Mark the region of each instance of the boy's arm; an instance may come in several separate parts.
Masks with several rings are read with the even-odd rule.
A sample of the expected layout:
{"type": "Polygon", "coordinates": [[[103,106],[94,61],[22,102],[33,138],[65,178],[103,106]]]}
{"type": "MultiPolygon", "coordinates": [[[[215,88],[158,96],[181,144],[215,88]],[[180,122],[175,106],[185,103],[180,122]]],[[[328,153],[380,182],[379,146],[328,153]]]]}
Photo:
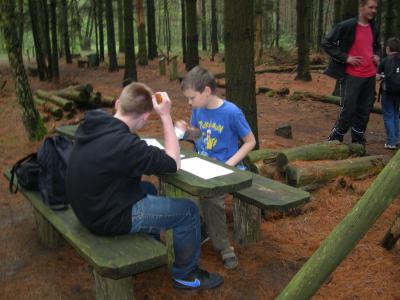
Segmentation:
{"type": "Polygon", "coordinates": [[[175,127],[179,128],[181,130],[185,133],[184,135],[184,139],[189,140],[195,140],[199,138],[200,136],[200,132],[199,128],[193,126],[189,126],[187,122],[183,120],[180,120],[175,123],[175,127]]]}
{"type": "Polygon", "coordinates": [[[250,130],[250,133],[246,135],[246,136],[242,138],[243,142],[242,146],[239,149],[230,159],[225,162],[227,164],[231,166],[235,166],[242,161],[251,150],[255,147],[256,143],[256,141],[253,133],[250,130]]]}

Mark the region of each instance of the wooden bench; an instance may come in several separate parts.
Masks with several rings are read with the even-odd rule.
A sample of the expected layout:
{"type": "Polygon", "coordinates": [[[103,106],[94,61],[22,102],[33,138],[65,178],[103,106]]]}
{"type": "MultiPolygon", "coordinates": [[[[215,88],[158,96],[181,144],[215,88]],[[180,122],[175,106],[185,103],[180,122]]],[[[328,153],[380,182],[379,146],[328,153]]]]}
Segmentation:
{"type": "MultiPolygon", "coordinates": [[[[153,239],[146,235],[139,234],[118,236],[119,237],[105,237],[93,235],[80,224],[71,208],[65,211],[55,212],[43,203],[39,192],[33,191],[29,191],[19,187],[19,192],[23,194],[31,203],[33,208],[40,240],[49,247],[60,246],[64,238],[73,248],[75,248],[82,258],[87,261],[92,268],[95,281],[96,299],[134,299],[132,276],[138,273],[146,271],[167,264],[166,248],[163,244],[153,239]]],[[[4,174],[9,181],[10,174],[8,169],[4,174]]]]}
{"type": "Polygon", "coordinates": [[[233,193],[234,201],[234,206],[233,210],[234,216],[234,239],[241,244],[247,244],[257,242],[260,238],[261,214],[261,210],[278,210],[282,211],[301,206],[310,199],[310,194],[300,189],[292,187],[259,175],[253,173],[253,180],[251,186],[233,193]]]}
{"type": "Polygon", "coordinates": [[[77,62],[78,67],[81,68],[87,67],[89,66],[89,62],[88,59],[78,59],[77,62]]]}

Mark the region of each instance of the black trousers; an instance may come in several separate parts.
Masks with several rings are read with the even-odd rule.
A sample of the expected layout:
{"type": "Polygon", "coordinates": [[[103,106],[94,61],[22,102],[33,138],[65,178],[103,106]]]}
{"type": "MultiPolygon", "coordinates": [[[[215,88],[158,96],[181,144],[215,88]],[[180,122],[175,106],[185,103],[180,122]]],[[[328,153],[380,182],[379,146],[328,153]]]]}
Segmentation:
{"type": "Polygon", "coordinates": [[[375,76],[366,78],[354,77],[348,75],[342,80],[340,88],[341,88],[341,109],[337,120],[335,126],[337,132],[343,135],[351,128],[355,133],[363,135],[366,129],[369,120],[369,116],[374,104],[375,96],[375,76]]]}

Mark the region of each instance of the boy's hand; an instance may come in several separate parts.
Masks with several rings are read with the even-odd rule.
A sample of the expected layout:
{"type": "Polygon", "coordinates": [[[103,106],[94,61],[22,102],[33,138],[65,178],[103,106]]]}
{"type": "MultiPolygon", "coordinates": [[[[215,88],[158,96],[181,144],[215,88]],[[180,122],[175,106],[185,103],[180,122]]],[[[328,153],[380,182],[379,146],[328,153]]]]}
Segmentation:
{"type": "Polygon", "coordinates": [[[380,61],[380,57],[377,55],[373,55],[373,62],[377,65],[379,65],[380,61]]]}
{"type": "Polygon", "coordinates": [[[171,113],[171,101],[167,93],[165,92],[158,92],[151,96],[153,97],[152,98],[153,106],[156,113],[161,116],[170,115],[171,113]]]}
{"type": "Polygon", "coordinates": [[[346,62],[349,64],[354,65],[352,66],[357,66],[361,64],[362,58],[361,56],[351,56],[349,55],[346,62]]]}
{"type": "Polygon", "coordinates": [[[186,121],[182,120],[179,120],[175,122],[175,127],[178,128],[184,132],[186,132],[188,128],[188,125],[186,121]]]}

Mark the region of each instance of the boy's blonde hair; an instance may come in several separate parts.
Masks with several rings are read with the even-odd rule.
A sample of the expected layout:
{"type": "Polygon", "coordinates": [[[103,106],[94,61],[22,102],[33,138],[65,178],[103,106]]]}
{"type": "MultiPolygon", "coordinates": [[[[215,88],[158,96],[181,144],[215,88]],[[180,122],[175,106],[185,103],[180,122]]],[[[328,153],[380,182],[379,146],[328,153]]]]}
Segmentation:
{"type": "Polygon", "coordinates": [[[148,86],[142,83],[134,82],[125,87],[122,91],[119,98],[120,102],[119,108],[122,115],[126,115],[131,114],[137,115],[137,116],[147,112],[151,112],[153,109],[152,96],[153,92],[148,86]]]}
{"type": "Polygon", "coordinates": [[[184,91],[191,89],[198,92],[202,93],[207,86],[211,89],[212,94],[215,94],[216,88],[216,83],[215,78],[213,74],[207,70],[198,66],[196,66],[186,74],[181,84],[181,89],[184,91]]]}

